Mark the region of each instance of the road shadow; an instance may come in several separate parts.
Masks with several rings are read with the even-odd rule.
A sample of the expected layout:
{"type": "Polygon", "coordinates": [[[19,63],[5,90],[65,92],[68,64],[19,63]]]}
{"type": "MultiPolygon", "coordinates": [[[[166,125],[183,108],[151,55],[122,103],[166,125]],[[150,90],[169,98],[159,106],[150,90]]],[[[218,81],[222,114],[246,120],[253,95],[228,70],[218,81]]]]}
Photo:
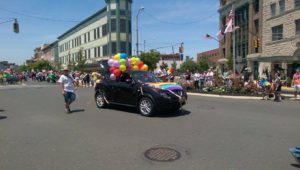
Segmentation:
{"type": "Polygon", "coordinates": [[[292,167],[300,169],[300,164],[290,164],[292,167]]]}
{"type": "Polygon", "coordinates": [[[0,116],[0,120],[5,119],[7,119],[7,116],[0,116]]]}
{"type": "Polygon", "coordinates": [[[181,109],[177,111],[161,112],[159,112],[152,117],[162,118],[166,118],[177,117],[186,116],[191,114],[191,112],[185,109],[181,109]]]}
{"type": "MultiPolygon", "coordinates": [[[[191,114],[191,112],[187,110],[183,109],[178,110],[180,111],[170,112],[171,111],[167,112],[157,112],[151,117],[158,118],[165,118],[178,117],[185,116],[191,114]]],[[[132,107],[128,107],[116,105],[111,105],[106,109],[111,109],[124,112],[138,115],[140,114],[138,110],[138,109],[132,107]]]]}
{"type": "Polygon", "coordinates": [[[139,114],[138,110],[136,108],[123,106],[117,105],[110,105],[106,108],[108,109],[117,110],[115,111],[120,111],[133,114],[139,114]]]}
{"type": "Polygon", "coordinates": [[[85,109],[76,109],[74,110],[70,110],[72,111],[68,114],[73,114],[83,112],[85,112],[85,109]]]}

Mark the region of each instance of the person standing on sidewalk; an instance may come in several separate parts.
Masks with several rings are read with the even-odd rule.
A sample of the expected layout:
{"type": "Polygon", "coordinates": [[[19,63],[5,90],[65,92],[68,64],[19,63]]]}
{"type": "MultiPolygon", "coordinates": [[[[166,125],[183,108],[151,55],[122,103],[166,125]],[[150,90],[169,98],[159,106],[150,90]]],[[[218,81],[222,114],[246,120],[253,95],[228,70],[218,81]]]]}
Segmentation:
{"type": "Polygon", "coordinates": [[[300,91],[300,68],[299,66],[296,70],[296,72],[293,76],[292,83],[291,85],[294,86],[295,91],[294,94],[295,99],[297,99],[297,95],[300,91]]]}
{"type": "Polygon", "coordinates": [[[196,91],[199,90],[200,90],[199,84],[200,76],[198,69],[194,74],[193,76],[194,80],[194,87],[196,91]]]}
{"type": "Polygon", "coordinates": [[[75,91],[77,88],[76,84],[72,76],[70,76],[69,71],[67,67],[65,67],[60,71],[62,71],[62,75],[60,77],[58,81],[60,89],[65,101],[65,109],[66,113],[71,113],[70,107],[71,103],[75,101],[76,98],[75,91]]]}

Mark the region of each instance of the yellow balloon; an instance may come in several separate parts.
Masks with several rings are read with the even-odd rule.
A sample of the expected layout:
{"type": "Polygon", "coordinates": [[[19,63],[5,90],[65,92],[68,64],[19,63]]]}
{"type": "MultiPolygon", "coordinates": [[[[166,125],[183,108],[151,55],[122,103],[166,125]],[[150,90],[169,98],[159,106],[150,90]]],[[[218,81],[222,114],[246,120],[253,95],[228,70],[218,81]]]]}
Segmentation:
{"type": "Polygon", "coordinates": [[[138,71],[138,66],[136,64],[134,67],[133,65],[133,70],[136,71],[138,71]]]}
{"type": "Polygon", "coordinates": [[[120,60],[120,56],[119,55],[115,55],[114,58],[115,60],[119,61],[120,60]]]}
{"type": "Polygon", "coordinates": [[[120,65],[120,67],[119,68],[121,72],[125,72],[126,70],[126,66],[124,65],[120,65]]]}
{"type": "Polygon", "coordinates": [[[140,58],[136,58],[136,59],[137,64],[140,60],[140,58]]]}

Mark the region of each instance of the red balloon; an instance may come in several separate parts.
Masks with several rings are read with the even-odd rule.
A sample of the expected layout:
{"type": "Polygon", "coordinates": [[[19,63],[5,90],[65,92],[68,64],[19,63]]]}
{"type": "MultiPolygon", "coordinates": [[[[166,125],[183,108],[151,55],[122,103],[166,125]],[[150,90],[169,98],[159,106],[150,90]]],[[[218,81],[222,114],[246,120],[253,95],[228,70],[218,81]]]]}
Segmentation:
{"type": "Polygon", "coordinates": [[[114,73],[116,77],[120,77],[121,73],[122,72],[118,69],[115,69],[113,73],[113,75],[114,73]]]}
{"type": "Polygon", "coordinates": [[[175,69],[171,68],[169,69],[172,74],[174,71],[174,70],[175,69]]]}
{"type": "Polygon", "coordinates": [[[110,67],[109,70],[111,74],[115,72],[114,71],[117,69],[114,67],[110,67]]]}
{"type": "Polygon", "coordinates": [[[138,67],[139,69],[144,65],[143,61],[139,61],[138,63],[138,67]]]}

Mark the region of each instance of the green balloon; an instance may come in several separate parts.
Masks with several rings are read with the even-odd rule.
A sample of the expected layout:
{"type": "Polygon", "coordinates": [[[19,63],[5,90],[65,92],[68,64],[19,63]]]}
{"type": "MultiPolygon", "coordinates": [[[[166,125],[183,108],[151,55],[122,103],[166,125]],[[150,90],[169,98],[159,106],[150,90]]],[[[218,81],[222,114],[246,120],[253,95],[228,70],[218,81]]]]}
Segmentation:
{"type": "Polygon", "coordinates": [[[120,65],[125,65],[126,64],[126,60],[124,59],[120,59],[120,65]]]}

